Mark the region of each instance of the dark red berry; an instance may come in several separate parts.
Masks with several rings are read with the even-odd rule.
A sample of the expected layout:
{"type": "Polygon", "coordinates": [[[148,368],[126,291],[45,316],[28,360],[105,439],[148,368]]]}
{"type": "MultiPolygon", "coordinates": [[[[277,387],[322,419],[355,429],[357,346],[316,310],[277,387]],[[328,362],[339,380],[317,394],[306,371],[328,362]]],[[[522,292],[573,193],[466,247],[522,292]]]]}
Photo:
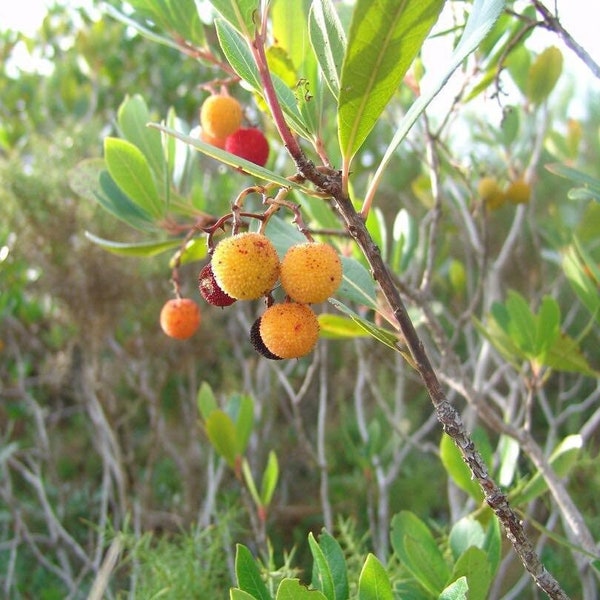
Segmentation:
{"type": "Polygon", "coordinates": [[[225,141],[225,150],[235,155],[261,166],[266,164],[269,154],[269,145],[267,140],[262,131],[256,128],[241,128],[227,137],[225,141]]]}
{"type": "Polygon", "coordinates": [[[198,285],[200,293],[205,300],[211,305],[223,307],[233,304],[236,300],[230,296],[220,288],[214,276],[210,262],[204,266],[200,272],[198,280],[198,285]]]}
{"type": "Polygon", "coordinates": [[[267,358],[273,360],[282,360],[282,358],[274,354],[268,349],[264,343],[260,334],[260,316],[253,324],[250,331],[250,340],[252,345],[258,353],[267,358]]]}

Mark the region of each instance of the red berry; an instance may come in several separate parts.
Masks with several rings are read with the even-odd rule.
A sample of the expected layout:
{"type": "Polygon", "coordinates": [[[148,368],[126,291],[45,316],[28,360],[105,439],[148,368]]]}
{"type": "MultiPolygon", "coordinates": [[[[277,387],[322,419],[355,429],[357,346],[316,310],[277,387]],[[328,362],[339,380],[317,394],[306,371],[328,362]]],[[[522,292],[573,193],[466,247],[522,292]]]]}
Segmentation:
{"type": "Polygon", "coordinates": [[[225,150],[235,155],[261,166],[266,164],[269,154],[269,145],[267,140],[262,131],[256,128],[240,128],[234,133],[228,136],[225,141],[225,150]]]}
{"type": "Polygon", "coordinates": [[[216,281],[210,261],[204,266],[200,272],[198,280],[199,290],[203,298],[211,305],[223,307],[233,304],[236,300],[223,291],[216,281]]]}

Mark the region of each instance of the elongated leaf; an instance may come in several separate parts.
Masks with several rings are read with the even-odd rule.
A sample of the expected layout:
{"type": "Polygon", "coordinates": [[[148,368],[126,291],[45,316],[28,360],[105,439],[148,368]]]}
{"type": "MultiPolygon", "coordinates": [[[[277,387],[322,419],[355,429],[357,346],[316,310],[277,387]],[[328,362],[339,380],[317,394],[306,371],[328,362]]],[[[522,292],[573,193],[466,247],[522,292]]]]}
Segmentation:
{"type": "Polygon", "coordinates": [[[299,580],[286,578],[287,579],[282,580],[277,590],[276,600],[328,600],[326,596],[322,594],[319,590],[310,590],[301,584],[299,580]]]}
{"type": "Polygon", "coordinates": [[[213,411],[216,410],[218,406],[216,398],[210,384],[205,381],[203,381],[200,386],[197,393],[196,402],[199,414],[205,421],[213,411]]]}
{"type": "Polygon", "coordinates": [[[279,476],[279,467],[276,454],[270,450],[266,468],[263,473],[260,496],[261,502],[263,506],[269,506],[277,484],[279,476]]]}
{"type": "Polygon", "coordinates": [[[370,334],[364,326],[358,323],[354,319],[327,313],[323,313],[318,315],[321,337],[332,339],[345,339],[361,337],[368,337],[370,334]]]}
{"type": "MultiPolygon", "coordinates": [[[[257,67],[246,40],[225,21],[217,18],[215,25],[221,47],[228,61],[240,77],[250,85],[257,94],[264,98],[264,87],[257,67]]],[[[299,134],[309,139],[312,137],[307,124],[298,108],[295,94],[280,78],[272,74],[273,85],[279,102],[291,128],[299,134]]]]}
{"type": "Polygon", "coordinates": [[[237,455],[237,440],[235,426],[230,416],[220,409],[216,409],[211,412],[205,422],[205,427],[207,435],[211,443],[219,455],[224,458],[227,463],[230,467],[234,468],[237,455]]]}
{"type": "Polygon", "coordinates": [[[397,90],[405,74],[438,16],[444,4],[444,0],[381,0],[377,2],[370,0],[358,0],[354,8],[340,80],[338,122],[340,145],[345,164],[349,162],[369,134],[386,105],[397,90]]]}
{"type": "Polygon", "coordinates": [[[348,257],[341,257],[343,268],[343,277],[342,282],[336,293],[337,297],[343,298],[371,308],[376,308],[377,306],[375,283],[370,273],[357,261],[348,257]]]}
{"type": "Polygon", "coordinates": [[[329,567],[334,584],[335,600],[347,600],[349,596],[349,589],[347,569],[344,553],[336,539],[324,529],[323,529],[318,538],[318,542],[329,567]]]}
{"type": "Polygon", "coordinates": [[[385,569],[375,555],[369,553],[359,576],[358,591],[358,600],[393,600],[394,597],[389,577],[385,569]]]}
{"type": "Polygon", "coordinates": [[[313,558],[312,582],[312,586],[322,592],[328,600],[335,600],[335,586],[331,570],[329,564],[323,551],[314,537],[311,531],[308,537],[309,545],[313,558]]]}
{"type": "Polygon", "coordinates": [[[260,3],[259,0],[211,0],[211,3],[214,7],[224,18],[230,24],[248,39],[253,39],[254,35],[254,18],[259,17],[258,12],[260,3]]]}
{"type": "Polygon", "coordinates": [[[162,145],[160,132],[148,128],[147,124],[150,120],[150,115],[144,99],[139,95],[126,98],[119,108],[117,117],[119,128],[123,137],[140,149],[146,158],[152,170],[159,181],[164,178],[166,165],[162,145]]]}
{"type": "Polygon", "coordinates": [[[246,458],[244,457],[241,464],[242,468],[242,472],[246,485],[251,496],[257,507],[262,507],[262,503],[251,471],[250,466],[246,458]]]}
{"type": "Polygon", "coordinates": [[[380,162],[365,196],[365,204],[371,203],[385,171],[397,148],[404,139],[418,118],[448,81],[453,73],[461,64],[478,46],[488,33],[504,8],[504,0],[474,0],[470,15],[459,43],[439,75],[435,77],[433,83],[422,90],[422,94],[412,105],[400,122],[392,140],[380,162]]]}
{"type": "Polygon", "coordinates": [[[173,249],[178,247],[182,244],[180,240],[155,241],[130,243],[107,240],[87,231],[86,230],[85,235],[89,240],[114,254],[133,257],[151,257],[173,249]]]}
{"type": "Polygon", "coordinates": [[[325,81],[335,98],[339,96],[341,69],[347,45],[346,36],[334,6],[332,0],[316,0],[312,3],[309,15],[309,34],[312,47],[324,77],[325,81]]]}
{"type": "Polygon", "coordinates": [[[597,322],[600,323],[600,290],[597,283],[600,282],[600,273],[598,268],[593,260],[583,249],[582,245],[576,241],[563,252],[562,265],[564,272],[573,290],[581,302],[594,317],[597,322]]]}
{"type": "Polygon", "coordinates": [[[105,159],[109,173],[114,181],[125,194],[142,209],[155,218],[161,218],[164,212],[164,207],[159,197],[155,181],[147,159],[139,148],[124,139],[106,137],[104,144],[105,159]]]}
{"type": "Polygon", "coordinates": [[[306,193],[311,194],[312,190],[305,186],[288,180],[275,173],[239,157],[204,142],[198,138],[187,135],[173,129],[157,123],[151,123],[149,126],[160,130],[188,144],[204,154],[231,166],[242,170],[247,173],[260,179],[281,185],[282,187],[295,188],[301,190],[306,193]]]}
{"type": "Polygon", "coordinates": [[[239,588],[249,594],[257,600],[273,600],[263,580],[258,566],[256,562],[248,548],[241,544],[237,544],[236,548],[235,571],[239,588]]]}
{"type": "Polygon", "coordinates": [[[242,394],[234,396],[231,401],[231,405],[236,404],[234,412],[230,410],[230,414],[234,413],[235,419],[235,424],[237,443],[236,447],[238,454],[243,454],[246,450],[249,439],[251,435],[254,423],[254,403],[251,395],[242,394]]]}

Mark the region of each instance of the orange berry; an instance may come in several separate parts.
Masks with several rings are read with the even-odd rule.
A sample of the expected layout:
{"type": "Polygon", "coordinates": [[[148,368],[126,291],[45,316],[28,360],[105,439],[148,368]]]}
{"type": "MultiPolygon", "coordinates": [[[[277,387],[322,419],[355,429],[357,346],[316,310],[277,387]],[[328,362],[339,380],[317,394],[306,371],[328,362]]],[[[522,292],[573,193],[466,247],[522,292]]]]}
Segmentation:
{"type": "Polygon", "coordinates": [[[200,134],[201,140],[211,145],[221,149],[225,149],[225,138],[219,138],[212,136],[206,131],[202,130],[200,134]]]}
{"type": "Polygon", "coordinates": [[[296,358],[306,355],[314,349],[318,340],[319,332],[319,325],[317,317],[313,310],[308,305],[292,302],[272,304],[261,317],[259,327],[260,338],[267,350],[276,357],[284,359],[296,358]]]}
{"type": "Polygon", "coordinates": [[[225,145],[225,150],[235,155],[261,166],[265,165],[268,159],[269,153],[269,145],[267,140],[262,131],[256,128],[241,128],[226,138],[225,145]]]}
{"type": "Polygon", "coordinates": [[[333,295],[341,283],[343,270],[339,255],[331,245],[325,243],[309,242],[308,243],[291,246],[282,260],[280,273],[281,283],[287,295],[294,301],[307,304],[323,302],[333,295]]]}
{"type": "Polygon", "coordinates": [[[163,306],[160,313],[160,325],[165,334],[175,339],[184,340],[192,336],[197,330],[201,321],[201,315],[198,305],[192,300],[188,298],[175,298],[167,301],[163,306]]]}
{"type": "Polygon", "coordinates": [[[531,194],[531,189],[529,184],[523,179],[517,179],[510,183],[505,192],[506,197],[514,204],[525,204],[529,202],[531,194]]]}
{"type": "Polygon", "coordinates": [[[240,128],[243,116],[241,104],[234,97],[223,95],[212,95],[206,99],[202,105],[200,112],[200,122],[202,130],[206,135],[213,139],[222,140],[240,128]]]}
{"type": "Polygon", "coordinates": [[[479,197],[485,204],[488,209],[495,210],[499,208],[505,204],[507,199],[505,194],[494,177],[483,177],[478,184],[478,193],[479,197]]]}
{"type": "Polygon", "coordinates": [[[230,297],[240,300],[251,300],[260,298],[269,292],[278,280],[280,265],[279,259],[275,248],[269,239],[263,234],[252,232],[244,232],[224,239],[216,246],[211,261],[212,270],[218,286],[230,297]]]}

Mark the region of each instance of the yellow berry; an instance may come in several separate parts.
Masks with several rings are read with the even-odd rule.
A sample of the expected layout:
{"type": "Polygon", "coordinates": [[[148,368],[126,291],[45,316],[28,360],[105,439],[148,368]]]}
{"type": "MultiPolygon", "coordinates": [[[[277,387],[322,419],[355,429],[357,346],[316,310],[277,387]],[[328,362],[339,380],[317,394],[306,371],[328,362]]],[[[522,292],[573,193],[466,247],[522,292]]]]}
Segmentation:
{"type": "Polygon", "coordinates": [[[211,145],[221,149],[225,149],[225,139],[218,138],[211,135],[203,130],[200,134],[200,138],[205,142],[211,145]]]}
{"type": "Polygon", "coordinates": [[[271,305],[261,317],[259,327],[260,337],[266,348],[275,356],[283,359],[298,358],[311,352],[317,344],[319,333],[319,325],[317,317],[313,310],[308,305],[292,302],[271,305]]]}
{"type": "Polygon", "coordinates": [[[507,188],[505,194],[508,199],[514,204],[525,204],[529,202],[531,194],[531,189],[529,184],[523,179],[518,179],[511,182],[507,188]]]}
{"type": "Polygon", "coordinates": [[[506,195],[500,187],[497,181],[494,177],[484,177],[479,181],[478,188],[478,193],[479,197],[485,204],[488,209],[495,210],[499,208],[505,204],[507,199],[506,195]]]}
{"type": "Polygon", "coordinates": [[[277,281],[279,276],[280,262],[275,247],[265,235],[253,232],[245,232],[224,239],[215,248],[211,262],[213,274],[218,285],[224,292],[233,298],[240,300],[251,300],[260,298],[269,292],[277,281]]]}
{"type": "Polygon", "coordinates": [[[307,304],[324,302],[328,298],[335,293],[342,280],[342,265],[339,255],[331,245],[324,243],[308,242],[308,243],[291,246],[282,260],[280,276],[282,286],[288,296],[294,301],[307,304]]]}
{"type": "Polygon", "coordinates": [[[203,133],[210,139],[223,140],[240,128],[242,121],[242,109],[240,103],[234,98],[230,96],[220,95],[212,95],[206,99],[202,105],[200,112],[200,122],[203,133]]]}
{"type": "Polygon", "coordinates": [[[167,301],[162,307],[159,320],[162,329],[166,335],[175,339],[184,340],[192,336],[197,330],[201,321],[201,314],[198,305],[192,300],[188,298],[175,298],[167,301]]]}

